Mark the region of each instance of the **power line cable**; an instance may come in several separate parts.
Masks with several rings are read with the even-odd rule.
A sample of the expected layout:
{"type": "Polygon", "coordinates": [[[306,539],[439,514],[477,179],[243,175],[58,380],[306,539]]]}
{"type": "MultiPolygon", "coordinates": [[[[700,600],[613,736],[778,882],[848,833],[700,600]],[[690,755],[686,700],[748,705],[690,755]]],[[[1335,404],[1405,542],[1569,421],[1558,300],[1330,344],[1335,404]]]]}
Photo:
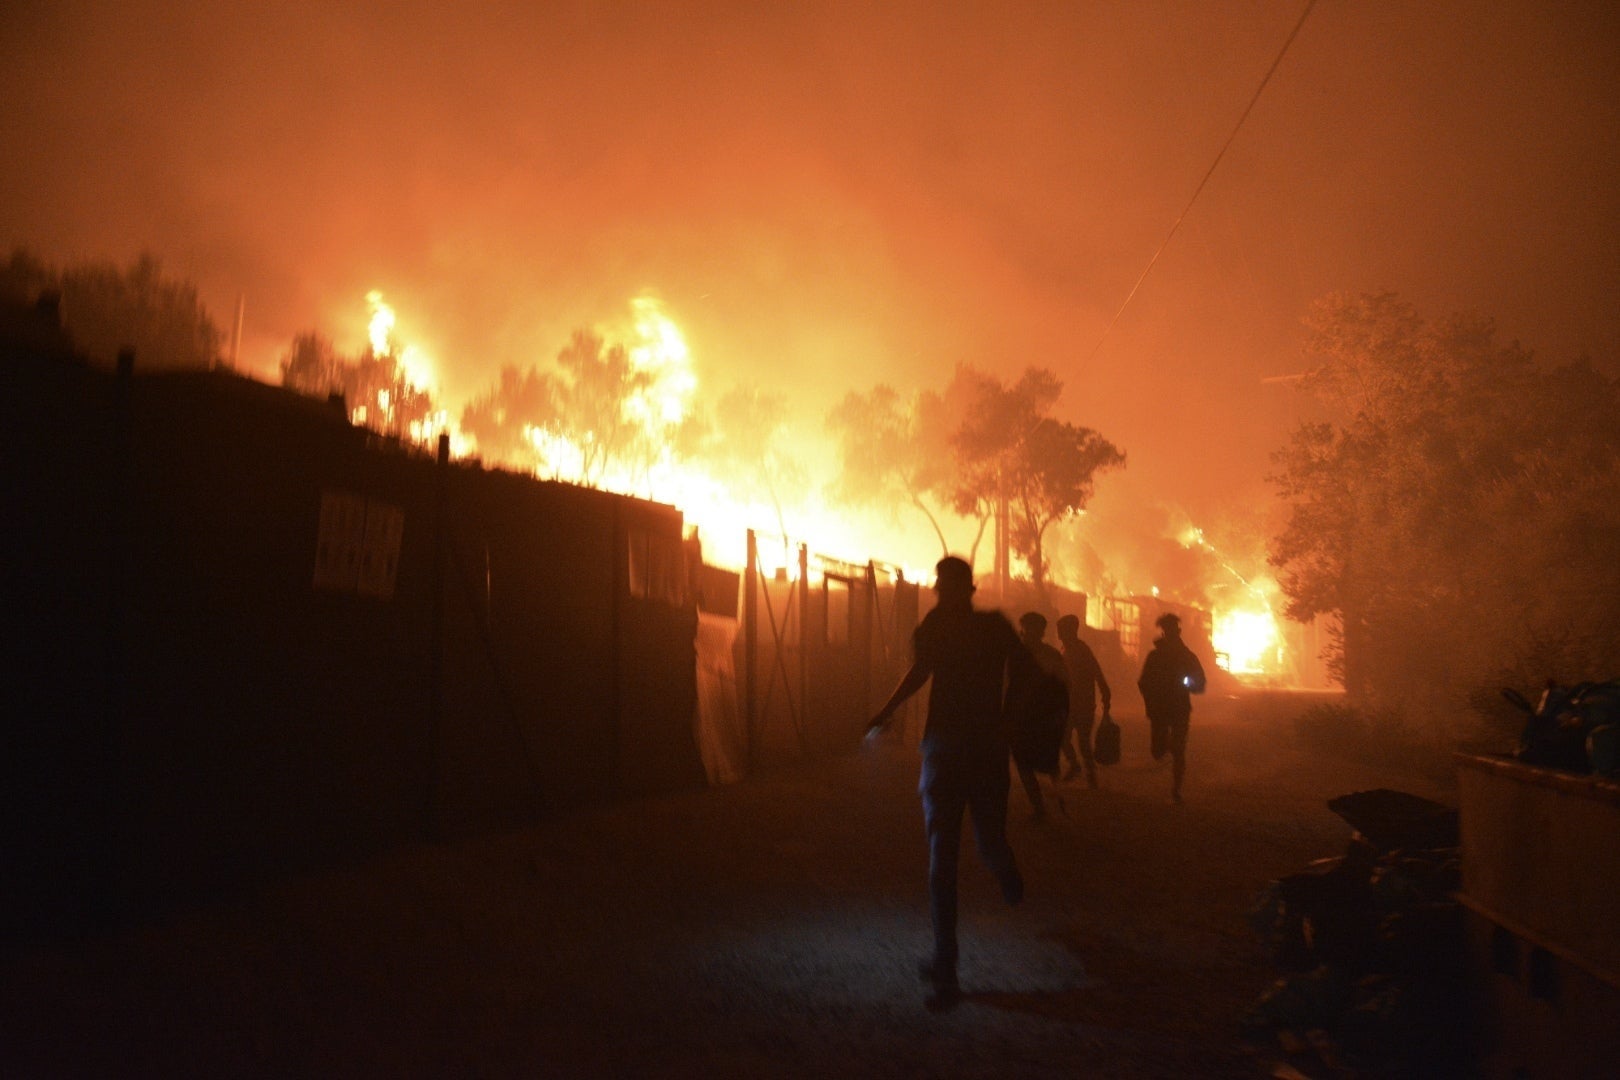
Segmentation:
{"type": "Polygon", "coordinates": [[[1088,357],[1088,363],[1096,357],[1106,339],[1164,252],[1241,129],[1314,7],[1316,0],[1307,0],[1304,10],[1230,133],[1156,252],[1105,329],[1088,357]]]}

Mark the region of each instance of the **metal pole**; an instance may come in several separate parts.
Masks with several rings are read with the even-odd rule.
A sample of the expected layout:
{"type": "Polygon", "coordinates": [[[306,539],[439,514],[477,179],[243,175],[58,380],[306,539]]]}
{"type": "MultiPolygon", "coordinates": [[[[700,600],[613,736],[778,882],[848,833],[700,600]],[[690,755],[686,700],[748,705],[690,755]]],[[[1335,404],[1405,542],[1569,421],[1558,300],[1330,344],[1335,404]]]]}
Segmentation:
{"type": "Polygon", "coordinates": [[[629,540],[623,521],[624,500],[616,497],[613,504],[611,550],[612,570],[612,591],[610,599],[610,698],[609,703],[611,771],[612,783],[620,793],[627,788],[624,772],[623,659],[626,598],[629,594],[628,559],[629,540]]]}
{"type": "Polygon", "coordinates": [[[425,752],[424,826],[430,836],[437,828],[439,792],[439,747],[444,705],[444,668],[445,572],[448,520],[447,495],[450,441],[448,433],[441,433],[438,439],[434,489],[434,537],[431,572],[429,671],[430,693],[425,752]]]}
{"type": "Polygon", "coordinates": [[[873,693],[874,638],[875,628],[881,626],[879,614],[879,594],[875,561],[869,560],[866,566],[865,581],[866,596],[860,637],[861,661],[861,693],[862,721],[868,716],[874,708],[873,693]]]}
{"type": "Polygon", "coordinates": [[[231,358],[231,366],[233,370],[240,370],[239,359],[239,354],[245,311],[245,293],[239,293],[235,324],[232,341],[231,358]]]}
{"type": "Polygon", "coordinates": [[[998,495],[995,506],[996,523],[995,532],[995,570],[997,606],[1005,606],[1010,572],[1009,504],[1004,488],[998,495]]]}
{"type": "Polygon", "coordinates": [[[802,542],[799,546],[799,577],[798,586],[800,606],[799,615],[798,650],[800,693],[799,705],[801,712],[801,751],[805,749],[803,734],[809,730],[812,719],[808,689],[809,675],[809,596],[808,573],[808,545],[802,542]]]}
{"type": "Polygon", "coordinates": [[[748,529],[746,535],[747,558],[744,579],[744,692],[743,711],[750,769],[757,765],[758,753],[758,718],[756,713],[758,653],[757,627],[759,578],[757,538],[754,529],[748,529]]]}
{"type": "Polygon", "coordinates": [[[129,721],[131,706],[128,678],[132,621],[129,614],[131,585],[136,573],[131,541],[135,504],[136,470],[133,391],[135,352],[126,346],[117,353],[112,401],[111,459],[109,463],[106,594],[102,715],[94,759],[93,793],[97,836],[92,844],[94,860],[89,874],[93,916],[111,921],[125,915],[137,892],[138,849],[145,839],[129,811],[137,795],[129,758],[132,752],[129,721]]]}

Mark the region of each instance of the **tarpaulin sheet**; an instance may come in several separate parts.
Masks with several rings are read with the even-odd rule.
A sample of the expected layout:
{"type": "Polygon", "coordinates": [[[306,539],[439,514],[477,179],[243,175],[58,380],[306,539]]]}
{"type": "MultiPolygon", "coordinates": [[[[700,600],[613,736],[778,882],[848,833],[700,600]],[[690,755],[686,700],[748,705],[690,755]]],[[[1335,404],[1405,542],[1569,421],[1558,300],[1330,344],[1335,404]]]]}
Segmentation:
{"type": "Polygon", "coordinates": [[[696,737],[707,778],[711,784],[733,783],[746,775],[748,745],[743,716],[739,707],[734,651],[739,622],[735,619],[700,611],[696,638],[698,707],[696,737]]]}

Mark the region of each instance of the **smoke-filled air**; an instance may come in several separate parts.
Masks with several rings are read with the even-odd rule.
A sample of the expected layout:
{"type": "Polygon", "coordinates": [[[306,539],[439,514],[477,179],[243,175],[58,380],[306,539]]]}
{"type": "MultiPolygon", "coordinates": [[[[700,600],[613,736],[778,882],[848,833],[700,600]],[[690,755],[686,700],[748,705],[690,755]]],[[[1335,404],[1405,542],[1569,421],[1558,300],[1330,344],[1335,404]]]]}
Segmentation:
{"type": "Polygon", "coordinates": [[[619,491],[679,506],[713,564],[740,567],[751,528],[768,568],[796,551],[891,566],[920,581],[950,552],[993,574],[1001,529],[1013,577],[1100,597],[1154,597],[1211,611],[1215,651],[1232,672],[1284,683],[1331,679],[1386,703],[1423,684],[1465,693],[1505,677],[1577,676],[1592,656],[1614,655],[1620,317],[1620,47],[1607,3],[1154,3],[1039,5],[512,4],[428,5],[13,4],[1,20],[0,231],[9,294],[59,293],[64,327],[98,361],[131,344],[141,368],[216,366],[316,396],[340,395],[352,422],[492,466],[619,491]]]}

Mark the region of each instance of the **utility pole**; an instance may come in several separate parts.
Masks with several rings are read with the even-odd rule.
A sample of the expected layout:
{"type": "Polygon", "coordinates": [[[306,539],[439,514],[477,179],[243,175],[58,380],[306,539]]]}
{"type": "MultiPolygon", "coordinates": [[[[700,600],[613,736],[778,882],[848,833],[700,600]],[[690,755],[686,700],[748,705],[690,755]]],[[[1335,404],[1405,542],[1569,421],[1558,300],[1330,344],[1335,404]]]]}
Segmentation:
{"type": "Polygon", "coordinates": [[[996,584],[998,606],[1005,604],[1010,575],[1009,501],[1003,488],[998,491],[995,508],[994,551],[994,568],[993,572],[996,584]]]}
{"type": "Polygon", "coordinates": [[[743,714],[748,747],[748,762],[750,769],[757,767],[759,751],[757,705],[758,688],[757,683],[758,649],[757,627],[758,623],[758,593],[761,586],[756,532],[751,528],[746,532],[747,558],[744,579],[743,610],[744,654],[743,714]]]}
{"type": "Polygon", "coordinates": [[[245,308],[245,293],[239,293],[236,315],[231,348],[231,369],[240,371],[239,353],[243,327],[245,308]]]}

